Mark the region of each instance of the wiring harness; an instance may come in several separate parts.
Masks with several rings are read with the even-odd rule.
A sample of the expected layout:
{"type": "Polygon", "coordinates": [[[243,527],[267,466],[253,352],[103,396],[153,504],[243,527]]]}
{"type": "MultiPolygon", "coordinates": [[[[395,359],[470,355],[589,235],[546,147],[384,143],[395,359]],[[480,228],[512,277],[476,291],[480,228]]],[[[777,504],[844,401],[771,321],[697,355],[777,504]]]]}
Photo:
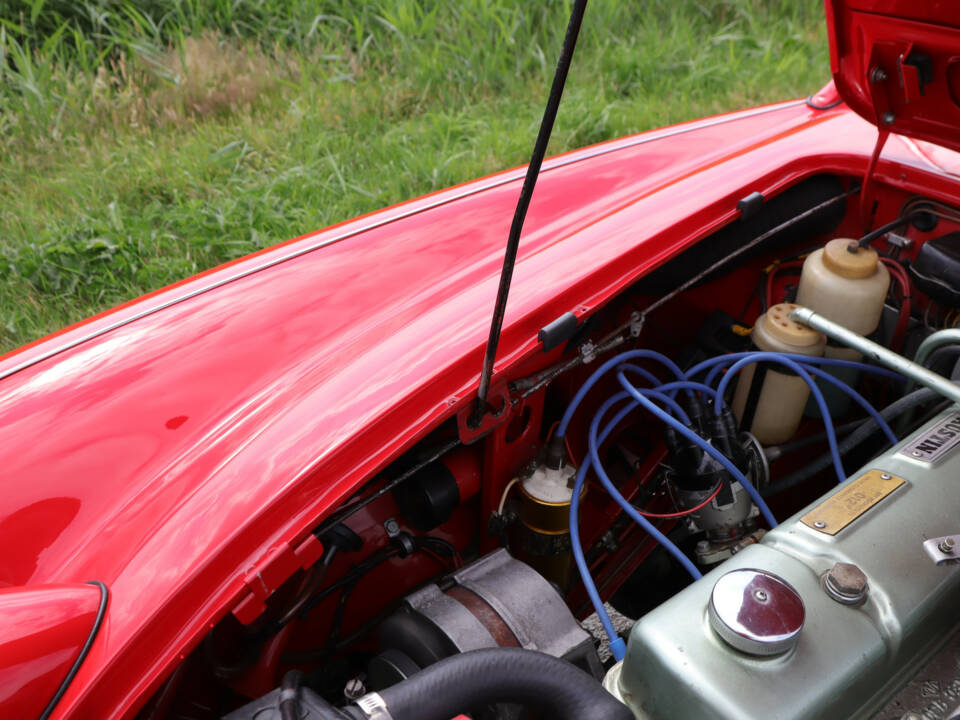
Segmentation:
{"type": "Polygon", "coordinates": [[[668,432],[676,433],[697,447],[726,472],[730,482],[740,484],[771,529],[777,526],[777,521],[758,490],[730,456],[729,448],[716,447],[676,399],[683,392],[690,407],[705,405],[713,410],[715,428],[729,426],[733,421],[725,396],[732,380],[746,366],[758,362],[782,365],[808,385],[821,414],[835,472],[840,483],[847,479],[833,421],[825,399],[814,378],[835,386],[859,405],[880,428],[891,445],[899,441],[886,420],[860,393],[822,368],[851,368],[903,381],[902,376],[889,370],[858,362],[763,351],[734,353],[707,359],[685,371],[662,353],[646,349],[638,349],[621,353],[601,364],[577,391],[552,435],[550,452],[564,454],[567,434],[572,418],[589,392],[608,373],[614,372],[622,389],[603,402],[589,424],[586,456],[577,469],[570,507],[570,532],[573,556],[588,596],[608,637],[611,652],[617,661],[623,659],[626,648],[623,639],[617,634],[590,573],[579,535],[579,510],[581,494],[591,469],[604,489],[625,513],[666,549],[695,580],[701,577],[701,572],[685,553],[650,521],[649,517],[681,517],[697,511],[715,499],[723,486],[723,480],[695,507],[679,512],[660,515],[642,512],[623,496],[604,469],[598,450],[605,440],[629,414],[641,408],[664,424],[668,432]],[[645,360],[658,363],[674,377],[664,383],[653,373],[630,361],[645,360]],[[627,375],[639,376],[652,386],[637,388],[627,375]],[[618,406],[608,421],[607,416],[618,406]],[[705,374],[703,381],[695,379],[705,374]]]}

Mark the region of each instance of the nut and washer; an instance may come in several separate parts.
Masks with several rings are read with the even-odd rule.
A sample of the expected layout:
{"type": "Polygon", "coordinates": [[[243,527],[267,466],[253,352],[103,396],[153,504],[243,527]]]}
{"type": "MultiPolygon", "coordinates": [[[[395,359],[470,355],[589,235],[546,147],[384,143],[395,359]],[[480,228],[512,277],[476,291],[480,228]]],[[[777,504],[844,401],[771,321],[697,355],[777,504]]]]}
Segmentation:
{"type": "Polygon", "coordinates": [[[960,564],[960,534],[953,534],[936,537],[925,540],[922,544],[923,549],[934,563],[938,565],[944,564],[960,564]]]}

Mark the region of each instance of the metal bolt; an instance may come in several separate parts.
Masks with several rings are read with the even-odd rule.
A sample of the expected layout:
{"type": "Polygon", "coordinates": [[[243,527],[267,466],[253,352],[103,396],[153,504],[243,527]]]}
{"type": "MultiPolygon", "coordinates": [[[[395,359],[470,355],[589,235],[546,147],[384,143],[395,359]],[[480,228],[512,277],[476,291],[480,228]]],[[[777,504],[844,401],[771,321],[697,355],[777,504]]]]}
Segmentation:
{"type": "Polygon", "coordinates": [[[916,457],[922,457],[922,452],[918,450],[914,450],[911,454],[916,457]]]}
{"type": "Polygon", "coordinates": [[[892,479],[892,476],[888,473],[881,473],[880,478],[884,480],[888,480],[892,479]]]}
{"type": "Polygon", "coordinates": [[[938,545],[938,549],[945,554],[953,554],[956,549],[956,543],[953,537],[947,537],[942,540],[938,545]]]}
{"type": "Polygon", "coordinates": [[[345,698],[352,701],[357,699],[366,694],[366,689],[364,683],[358,676],[349,680],[344,687],[344,694],[345,698]]]}
{"type": "Polygon", "coordinates": [[[821,584],[826,593],[834,600],[844,605],[857,606],[865,601],[868,591],[868,581],[866,576],[860,568],[850,563],[836,563],[832,568],[821,576],[821,584]]]}
{"type": "Polygon", "coordinates": [[[834,588],[845,595],[856,595],[861,594],[866,590],[867,584],[867,577],[857,566],[849,563],[836,563],[828,572],[828,579],[834,588]]]}
{"type": "Polygon", "coordinates": [[[814,527],[819,528],[817,529],[822,529],[826,527],[826,523],[823,521],[818,520],[813,523],[814,527]]]}
{"type": "Polygon", "coordinates": [[[871,78],[872,82],[877,83],[882,83],[887,79],[887,75],[883,68],[876,66],[873,70],[871,74],[871,78]]]}
{"type": "Polygon", "coordinates": [[[696,548],[696,552],[702,554],[707,553],[710,549],[710,542],[706,540],[702,540],[697,542],[696,548]]]}
{"type": "Polygon", "coordinates": [[[768,596],[767,592],[761,589],[754,590],[754,596],[757,601],[761,602],[765,602],[768,600],[768,596]]]}
{"type": "Polygon", "coordinates": [[[394,536],[399,533],[400,530],[399,525],[396,519],[391,517],[386,520],[383,524],[383,526],[388,536],[392,538],[394,536]]]}
{"type": "Polygon", "coordinates": [[[882,116],[881,120],[884,125],[892,125],[895,120],[895,114],[890,111],[886,111],[882,116]]]}

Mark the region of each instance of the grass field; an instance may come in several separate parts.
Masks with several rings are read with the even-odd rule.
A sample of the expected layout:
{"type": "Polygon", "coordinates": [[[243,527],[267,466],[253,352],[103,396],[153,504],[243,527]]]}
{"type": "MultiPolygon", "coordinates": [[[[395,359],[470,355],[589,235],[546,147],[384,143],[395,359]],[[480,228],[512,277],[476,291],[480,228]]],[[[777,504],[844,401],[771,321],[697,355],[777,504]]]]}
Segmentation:
{"type": "MultiPolygon", "coordinates": [[[[0,351],[8,350],[91,314],[230,259],[337,221],[528,160],[569,11],[569,1],[475,0],[140,0],[132,1],[0,0],[0,351]]],[[[829,76],[822,3],[813,1],[595,0],[589,7],[549,153],[727,110],[811,93],[829,76]]]]}

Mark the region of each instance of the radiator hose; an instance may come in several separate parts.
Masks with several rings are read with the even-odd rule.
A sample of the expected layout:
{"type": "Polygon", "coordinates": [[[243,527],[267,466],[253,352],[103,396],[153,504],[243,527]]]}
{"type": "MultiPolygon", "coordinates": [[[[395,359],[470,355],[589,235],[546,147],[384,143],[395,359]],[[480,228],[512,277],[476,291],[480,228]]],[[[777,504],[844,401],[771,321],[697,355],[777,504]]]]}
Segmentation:
{"type": "Polygon", "coordinates": [[[459,714],[494,703],[514,703],[539,711],[545,717],[560,720],[634,720],[632,712],[610,694],[591,676],[567,662],[539,652],[515,648],[493,648],[466,652],[443,659],[397,684],[360,699],[358,705],[371,708],[370,713],[352,706],[347,710],[348,716],[362,720],[373,717],[388,717],[394,720],[449,720],[459,714]]]}

